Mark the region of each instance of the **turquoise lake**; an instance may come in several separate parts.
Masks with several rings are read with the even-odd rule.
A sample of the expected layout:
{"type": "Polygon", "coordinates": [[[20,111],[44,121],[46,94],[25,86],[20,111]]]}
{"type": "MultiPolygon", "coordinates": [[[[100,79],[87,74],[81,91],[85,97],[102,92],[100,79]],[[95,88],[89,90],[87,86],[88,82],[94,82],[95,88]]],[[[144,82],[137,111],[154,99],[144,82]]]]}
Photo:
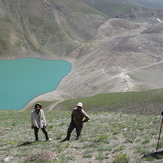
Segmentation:
{"type": "Polygon", "coordinates": [[[22,58],[24,59],[6,60],[0,60],[0,110],[19,110],[23,107],[34,98],[42,94],[53,91],[55,90],[61,81],[71,70],[71,65],[69,62],[62,60],[46,60],[34,58],[22,58]]]}

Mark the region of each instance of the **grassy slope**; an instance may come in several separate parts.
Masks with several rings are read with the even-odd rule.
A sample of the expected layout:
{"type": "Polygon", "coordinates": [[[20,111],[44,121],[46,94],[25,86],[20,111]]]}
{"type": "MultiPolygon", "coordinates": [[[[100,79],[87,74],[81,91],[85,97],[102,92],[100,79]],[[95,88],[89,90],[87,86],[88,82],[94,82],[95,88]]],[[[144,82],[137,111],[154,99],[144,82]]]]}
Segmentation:
{"type": "MultiPolygon", "coordinates": [[[[131,93],[118,93],[99,95],[93,97],[81,99],[67,101],[58,106],[56,110],[50,111],[45,111],[48,126],[49,136],[54,139],[50,142],[42,141],[28,145],[16,146],[28,141],[34,141],[34,137],[32,129],[30,129],[30,110],[26,111],[0,111],[1,120],[0,155],[0,162],[11,155],[16,162],[23,162],[32,154],[34,154],[43,150],[49,150],[57,153],[58,162],[62,163],[73,162],[97,162],[101,161],[106,162],[122,162],[122,160],[129,160],[132,162],[153,162],[154,158],[142,158],[143,155],[155,151],[157,142],[161,118],[159,110],[156,106],[161,103],[163,96],[163,90],[131,93]],[[77,141],[75,141],[75,132],[73,132],[70,142],[59,143],[59,141],[65,137],[66,132],[70,119],[71,110],[79,100],[83,102],[88,114],[91,116],[90,120],[84,127],[81,138],[77,141]],[[132,113],[140,113],[140,108],[138,107],[145,103],[144,107],[153,105],[152,109],[148,108],[150,114],[154,111],[156,115],[147,115],[144,111],[138,115],[132,113]],[[126,110],[118,109],[125,106],[126,104],[126,110]],[[130,109],[131,106],[135,106],[134,110],[130,109]],[[132,114],[126,114],[121,112],[129,112],[132,114]],[[109,110],[110,106],[114,107],[114,109],[109,110]],[[62,106],[62,110],[57,110],[62,106]],[[126,101],[128,101],[127,106],[126,101]]],[[[163,142],[161,138],[160,143],[160,148],[163,148],[163,142]]],[[[39,132],[40,138],[44,139],[42,132],[39,132]]],[[[159,155],[158,159],[162,159],[159,155]]]]}
{"type": "Polygon", "coordinates": [[[89,6],[82,3],[78,0],[71,0],[67,1],[65,0],[61,0],[63,4],[67,6],[67,8],[71,9],[71,11],[76,12],[82,12],[86,14],[97,14],[102,15],[102,13],[101,13],[97,10],[93,8],[92,8],[89,6]]]}
{"type": "Polygon", "coordinates": [[[97,95],[91,97],[78,99],[69,100],[59,104],[56,108],[63,109],[71,109],[73,106],[75,102],[76,104],[79,100],[85,104],[85,108],[90,111],[110,111],[126,113],[142,114],[147,115],[145,114],[152,115],[158,115],[162,109],[163,93],[163,89],[159,89],[157,90],[153,90],[137,92],[128,92],[116,93],[112,93],[97,95]]]}
{"type": "MultiPolygon", "coordinates": [[[[80,19],[84,16],[89,18],[98,25],[97,19],[102,20],[102,14],[98,11],[82,3],[77,0],[72,0],[68,1],[64,0],[58,1],[53,0],[51,1],[38,1],[40,0],[32,1],[33,0],[25,1],[21,1],[15,0],[13,1],[2,1],[0,7],[0,12],[4,13],[0,15],[0,37],[1,35],[0,42],[0,55],[4,55],[8,54],[12,55],[16,55],[17,50],[23,48],[34,51],[46,50],[57,53],[56,51],[62,51],[59,53],[65,53],[66,49],[73,48],[71,49],[78,47],[78,45],[75,41],[77,40],[88,39],[95,37],[91,34],[90,38],[86,37],[81,37],[80,30],[80,26],[84,24],[84,27],[88,27],[90,23],[86,20],[83,20],[82,24],[80,24],[80,19]],[[79,31],[77,31],[71,27],[71,18],[74,13],[77,18],[72,22],[72,26],[78,24],[79,28],[79,31]],[[101,18],[93,18],[89,15],[96,15],[101,18]]],[[[95,26],[88,30],[94,30],[98,27],[95,26]]]]}
{"type": "Polygon", "coordinates": [[[15,25],[14,25],[8,17],[2,17],[4,18],[0,18],[0,55],[4,55],[5,53],[9,53],[13,52],[12,50],[16,48],[19,48],[23,42],[21,39],[21,36],[19,32],[18,33],[15,25]]]}

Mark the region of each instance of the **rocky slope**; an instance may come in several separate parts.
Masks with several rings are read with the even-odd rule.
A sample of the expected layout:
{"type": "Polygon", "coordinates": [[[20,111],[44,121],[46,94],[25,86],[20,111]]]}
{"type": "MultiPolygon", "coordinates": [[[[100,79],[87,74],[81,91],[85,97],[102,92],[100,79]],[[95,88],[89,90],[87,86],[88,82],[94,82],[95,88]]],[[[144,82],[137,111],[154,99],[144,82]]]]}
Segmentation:
{"type": "Polygon", "coordinates": [[[162,44],[163,40],[162,33],[162,23],[159,23],[155,25],[150,25],[146,22],[140,23],[130,21],[123,19],[110,19],[98,28],[98,34],[95,41],[85,47],[82,52],[75,51],[68,55],[65,59],[70,61],[73,65],[73,69],[69,75],[65,77],[59,86],[54,92],[48,93],[33,100],[30,104],[30,106],[33,102],[38,101],[51,100],[55,101],[49,108],[53,109],[57,103],[68,98],[77,98],[84,97],[101,93],[114,92],[119,92],[134,91],[163,88],[162,78],[163,80],[163,74],[162,70],[163,64],[163,49],[162,44]],[[56,100],[60,100],[56,102],[56,100]]]}
{"type": "Polygon", "coordinates": [[[58,88],[59,91],[63,90],[67,92],[70,96],[77,97],[88,96],[94,94],[107,92],[140,90],[143,89],[154,89],[163,87],[163,85],[161,81],[163,77],[162,74],[162,60],[163,56],[162,52],[163,50],[162,43],[163,39],[162,35],[162,30],[158,29],[162,28],[162,23],[148,27],[148,23],[138,23],[132,22],[122,19],[112,19],[107,21],[98,29],[99,35],[98,34],[99,40],[97,39],[87,53],[87,55],[83,55],[76,61],[74,61],[74,68],[70,75],[66,77],[58,88]],[[100,40],[101,36],[104,39],[100,40]],[[70,82],[72,86],[69,86],[70,82]]]}

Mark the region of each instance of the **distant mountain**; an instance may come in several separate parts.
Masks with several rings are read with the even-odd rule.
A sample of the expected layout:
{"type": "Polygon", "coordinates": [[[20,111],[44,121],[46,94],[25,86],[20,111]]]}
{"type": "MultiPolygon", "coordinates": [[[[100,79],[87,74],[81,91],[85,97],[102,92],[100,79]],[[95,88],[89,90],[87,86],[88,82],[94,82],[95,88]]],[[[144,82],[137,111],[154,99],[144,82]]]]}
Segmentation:
{"type": "Polygon", "coordinates": [[[132,1],[144,6],[145,6],[156,9],[163,10],[163,0],[130,0],[132,1]]]}
{"type": "Polygon", "coordinates": [[[41,56],[49,53],[53,56],[64,56],[76,48],[80,46],[80,42],[89,41],[94,39],[97,33],[97,28],[104,22],[105,18],[96,10],[76,0],[33,0],[14,0],[10,1],[6,0],[0,0],[0,58],[9,58],[18,57],[41,56]]]}
{"type": "MultiPolygon", "coordinates": [[[[80,1],[85,3],[98,10],[108,16],[113,18],[117,17],[122,18],[139,18],[156,16],[156,14],[158,18],[159,17],[163,15],[163,12],[158,11],[151,8],[149,4],[151,3],[147,3],[148,0],[146,0],[146,2],[145,4],[147,5],[142,5],[144,4],[142,0],[99,0],[80,0],[80,1]]],[[[143,1],[145,2],[145,0],[143,1]]],[[[155,4],[157,4],[156,2],[155,4]]]]}

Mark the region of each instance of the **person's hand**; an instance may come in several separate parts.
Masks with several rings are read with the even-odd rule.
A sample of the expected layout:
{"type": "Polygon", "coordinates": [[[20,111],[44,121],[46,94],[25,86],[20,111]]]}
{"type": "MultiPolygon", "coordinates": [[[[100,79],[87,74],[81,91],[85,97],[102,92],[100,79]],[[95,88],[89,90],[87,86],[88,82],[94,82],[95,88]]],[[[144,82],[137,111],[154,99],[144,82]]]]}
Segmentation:
{"type": "Polygon", "coordinates": [[[43,127],[44,128],[46,128],[45,124],[43,127]]]}
{"type": "Polygon", "coordinates": [[[34,127],[32,124],[31,128],[33,129],[34,127]]]}

